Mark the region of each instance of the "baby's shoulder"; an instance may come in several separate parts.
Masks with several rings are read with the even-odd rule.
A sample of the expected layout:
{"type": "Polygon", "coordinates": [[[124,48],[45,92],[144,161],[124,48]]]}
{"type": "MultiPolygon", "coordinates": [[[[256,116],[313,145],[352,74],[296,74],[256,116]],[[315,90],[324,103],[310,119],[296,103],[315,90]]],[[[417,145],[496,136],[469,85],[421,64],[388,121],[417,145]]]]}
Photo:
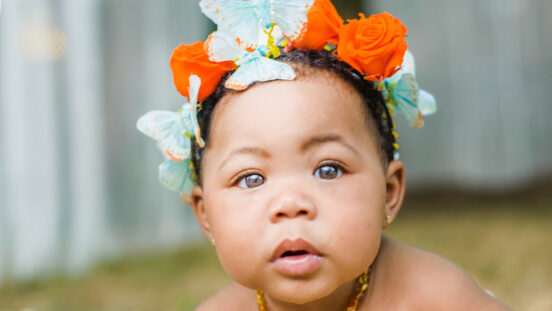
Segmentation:
{"type": "Polygon", "coordinates": [[[382,273],[378,276],[384,279],[385,287],[389,288],[400,289],[402,295],[405,299],[403,301],[408,304],[410,310],[508,310],[485,292],[469,274],[457,265],[450,261],[435,254],[396,242],[388,238],[384,238],[380,255],[378,259],[378,265],[382,267],[382,273]]]}
{"type": "Polygon", "coordinates": [[[211,311],[226,310],[231,311],[254,310],[256,309],[255,293],[252,291],[234,282],[227,286],[205,301],[194,310],[197,311],[211,311]]]}

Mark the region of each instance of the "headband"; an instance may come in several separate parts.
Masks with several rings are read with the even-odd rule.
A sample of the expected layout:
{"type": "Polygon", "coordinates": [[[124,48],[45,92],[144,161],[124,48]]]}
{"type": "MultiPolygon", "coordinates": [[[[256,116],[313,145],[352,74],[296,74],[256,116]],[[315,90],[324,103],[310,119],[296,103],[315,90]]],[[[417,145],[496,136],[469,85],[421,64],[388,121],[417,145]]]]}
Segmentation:
{"type": "MultiPolygon", "coordinates": [[[[404,115],[411,127],[418,128],[423,127],[423,116],[436,113],[436,103],[432,95],[420,89],[416,80],[414,58],[408,50],[405,39],[407,30],[400,20],[385,12],[367,17],[360,12],[358,19],[344,21],[339,15],[330,0],[201,0],[199,5],[203,13],[217,25],[217,30],[208,36],[205,42],[198,42],[188,45],[182,44],[173,51],[170,62],[176,88],[185,98],[185,102],[179,112],[161,111],[151,111],[140,118],[137,123],[138,130],[156,140],[166,159],[159,167],[159,179],[169,190],[177,191],[187,200],[197,177],[193,175],[191,156],[192,143],[194,139],[199,147],[204,147],[197,118],[197,112],[201,102],[213,94],[225,73],[232,72],[225,83],[225,87],[234,90],[243,90],[253,83],[276,80],[293,80],[296,76],[294,71],[289,65],[277,60],[281,53],[293,50],[327,50],[346,63],[366,80],[373,81],[381,92],[390,113],[398,112],[404,115]]],[[[398,145],[394,143],[395,151],[394,159],[398,159],[398,145]]],[[[393,136],[399,137],[393,127],[393,136]]]]}

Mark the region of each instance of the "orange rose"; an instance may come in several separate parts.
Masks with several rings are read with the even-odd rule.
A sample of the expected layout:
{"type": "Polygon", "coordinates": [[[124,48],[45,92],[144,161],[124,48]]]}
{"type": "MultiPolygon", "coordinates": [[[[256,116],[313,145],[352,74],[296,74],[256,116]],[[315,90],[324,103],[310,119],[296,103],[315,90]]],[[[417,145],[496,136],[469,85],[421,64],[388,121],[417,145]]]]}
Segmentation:
{"type": "Polygon", "coordinates": [[[403,25],[399,19],[386,12],[377,15],[373,15],[367,18],[362,13],[359,20],[348,20],[349,23],[341,28],[339,32],[339,41],[337,49],[337,54],[339,58],[346,62],[361,73],[365,75],[365,79],[373,81],[380,81],[391,76],[399,69],[402,64],[404,55],[407,49],[407,44],[405,40],[407,28],[403,25]]]}
{"type": "Polygon", "coordinates": [[[321,50],[328,42],[337,45],[339,37],[338,36],[339,28],[343,25],[344,21],[339,15],[330,0],[316,0],[306,16],[308,20],[305,33],[292,43],[294,47],[301,50],[321,50]]]}
{"type": "Polygon", "coordinates": [[[189,97],[189,75],[194,74],[201,78],[201,85],[198,96],[198,101],[204,100],[214,92],[223,75],[227,72],[235,69],[235,65],[232,61],[220,62],[211,62],[205,51],[203,42],[197,42],[190,45],[181,45],[173,51],[170,62],[170,64],[173,74],[174,83],[178,91],[184,96],[189,97]]]}

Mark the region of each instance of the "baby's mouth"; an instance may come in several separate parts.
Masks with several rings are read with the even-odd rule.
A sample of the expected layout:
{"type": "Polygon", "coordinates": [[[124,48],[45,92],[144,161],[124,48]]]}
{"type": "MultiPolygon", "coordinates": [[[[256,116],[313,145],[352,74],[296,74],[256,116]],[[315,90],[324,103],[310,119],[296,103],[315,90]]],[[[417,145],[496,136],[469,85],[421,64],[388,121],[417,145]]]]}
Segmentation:
{"type": "Polygon", "coordinates": [[[275,250],[273,254],[272,261],[274,268],[279,272],[287,275],[298,276],[310,274],[319,268],[322,262],[322,256],[320,252],[310,244],[302,239],[291,240],[287,239],[281,242],[275,250]]]}
{"type": "Polygon", "coordinates": [[[287,251],[282,254],[280,258],[290,257],[291,256],[298,256],[302,255],[309,254],[309,252],[305,250],[300,250],[298,251],[287,251]]]}

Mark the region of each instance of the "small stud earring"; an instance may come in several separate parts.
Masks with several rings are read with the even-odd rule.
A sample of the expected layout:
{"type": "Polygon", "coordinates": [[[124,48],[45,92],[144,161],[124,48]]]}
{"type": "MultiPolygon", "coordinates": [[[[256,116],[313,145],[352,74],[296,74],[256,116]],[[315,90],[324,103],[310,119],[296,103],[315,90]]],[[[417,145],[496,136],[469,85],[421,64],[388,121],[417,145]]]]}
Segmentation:
{"type": "Polygon", "coordinates": [[[393,220],[392,216],[388,215],[386,215],[386,218],[385,216],[387,224],[390,225],[393,221],[393,220]]]}
{"type": "Polygon", "coordinates": [[[214,239],[211,239],[211,242],[212,246],[216,246],[214,245],[216,244],[214,239]]]}

